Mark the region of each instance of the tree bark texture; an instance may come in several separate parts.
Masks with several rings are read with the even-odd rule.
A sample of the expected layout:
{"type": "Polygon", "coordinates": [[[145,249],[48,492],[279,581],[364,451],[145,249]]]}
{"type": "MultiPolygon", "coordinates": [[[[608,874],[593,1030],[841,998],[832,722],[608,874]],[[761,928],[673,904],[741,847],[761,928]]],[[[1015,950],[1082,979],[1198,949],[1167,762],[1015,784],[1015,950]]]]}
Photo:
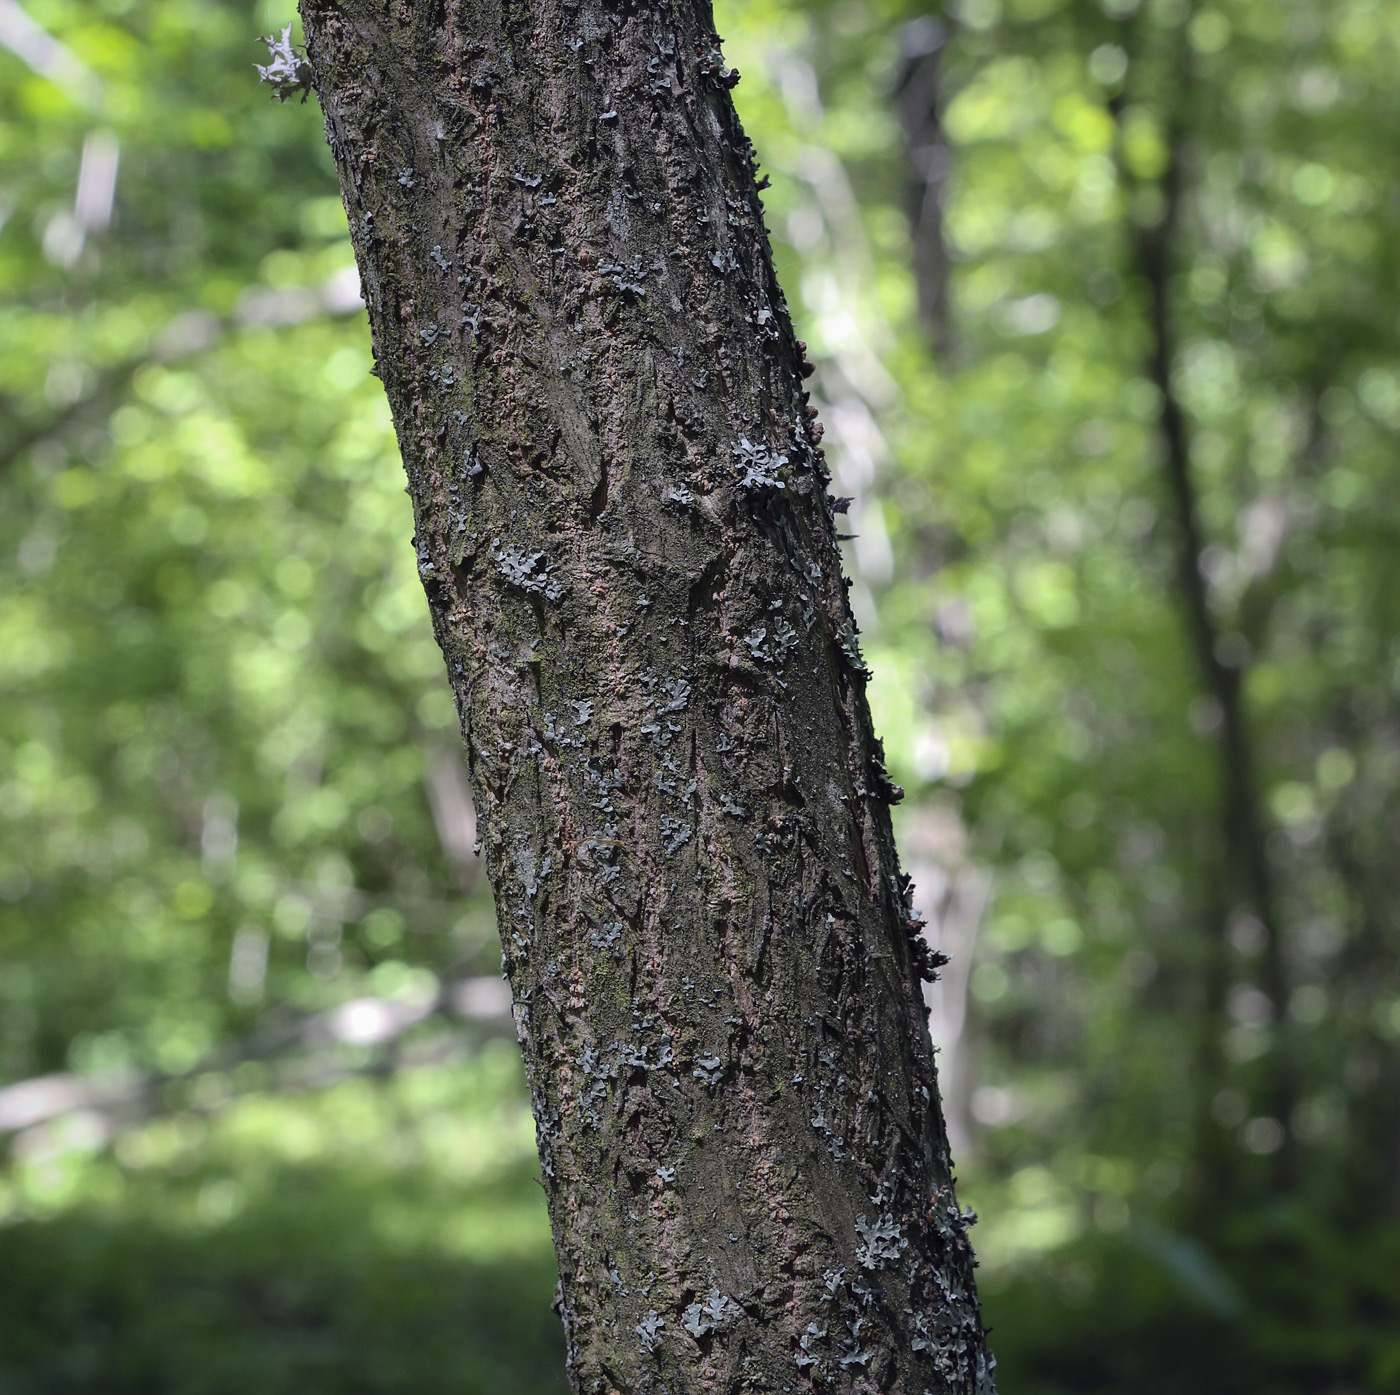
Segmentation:
{"type": "Polygon", "coordinates": [[[415,510],[419,566],[458,703],[536,1119],[574,1388],[579,1392],[989,1392],[993,1389],[918,987],[928,962],[896,858],[887,805],[896,796],[873,735],[815,425],[801,384],[806,366],[771,266],[752,159],[727,91],[733,85],[703,0],[302,0],[303,19],[415,510]]]}

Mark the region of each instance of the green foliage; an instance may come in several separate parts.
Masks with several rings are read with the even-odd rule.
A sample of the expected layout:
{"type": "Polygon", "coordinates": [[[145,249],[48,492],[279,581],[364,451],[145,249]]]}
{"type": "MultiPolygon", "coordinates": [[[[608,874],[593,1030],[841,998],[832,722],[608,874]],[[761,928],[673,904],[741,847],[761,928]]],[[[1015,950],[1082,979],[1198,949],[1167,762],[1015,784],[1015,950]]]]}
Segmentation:
{"type": "Polygon", "coordinates": [[[1322,1388],[1390,1391],[1400,1376],[1400,1341],[1393,1319],[1397,1242],[1394,1230],[1361,1246],[1302,1208],[1237,1218],[1217,1247],[1234,1257],[1234,1268],[1227,1274],[1211,1250],[1196,1240],[1142,1222],[1116,1234],[1087,1233],[1044,1259],[996,1277],[984,1288],[985,1315],[999,1336],[1001,1387],[1029,1395],[1063,1395],[1086,1391],[1172,1392],[1189,1389],[1257,1395],[1322,1388]]]}
{"type": "Polygon", "coordinates": [[[900,837],[952,965],[935,1000],[934,1030],[967,1193],[984,1215],[978,1245],[1006,1390],[1391,1387],[1400,1290],[1394,1277],[1398,1160],[1394,874],[1397,671],[1395,428],[1387,397],[1396,351],[1394,67],[1400,10],[1388,5],[966,0],[943,11],[937,94],[947,180],[934,236],[951,271],[947,325],[918,320],[900,131],[871,97],[905,90],[898,52],[929,43],[915,6],[752,6],[729,21],[749,51],[729,50],[748,80],[737,95],[776,176],[772,203],[798,322],[813,345],[840,494],[853,494],[851,568],[893,777],[908,790],[900,837]],[[1221,718],[1183,602],[1179,511],[1165,470],[1161,387],[1153,379],[1152,289],[1140,249],[1166,235],[1172,391],[1183,409],[1216,660],[1238,675],[1283,962],[1284,1000],[1270,1002],[1265,928],[1228,830],[1221,718]],[[1230,1315],[1194,1317],[1169,1258],[1189,1247],[1249,1300],[1230,1315]],[[1298,1095],[1283,1121],[1272,1117],[1283,1071],[1298,1095]],[[1317,1288],[1342,1296],[1329,1316],[1299,1300],[1317,1288]],[[1295,1179],[1280,1181],[1284,1141],[1296,1148],[1295,1179]]]}
{"type": "Polygon", "coordinates": [[[104,117],[122,149],[114,227],[72,246],[52,240],[92,118],[11,60],[3,180],[18,214],[6,231],[4,371],[13,439],[45,433],[8,471],[0,538],[13,568],[0,605],[6,700],[0,715],[0,811],[11,830],[0,853],[5,943],[0,1069],[11,1079],[67,1067],[187,1069],[269,1002],[316,1009],[357,995],[384,964],[420,965],[440,975],[491,966],[489,903],[460,898],[457,871],[439,848],[423,790],[424,770],[458,739],[414,569],[411,515],[362,319],[327,318],[316,298],[353,264],[316,114],[271,110],[251,71],[250,15],[241,6],[125,5],[62,34],[107,83],[104,117]],[[265,946],[267,973],[231,982],[231,953],[241,927],[244,945],[265,946]],[[58,109],[38,121],[31,109],[41,95],[58,109]]]}
{"type": "Polygon", "coordinates": [[[440,1068],[409,1072],[391,1083],[351,1082],[306,1098],[239,1092],[210,1114],[183,1110],[120,1137],[113,1154],[92,1153],[73,1137],[66,1152],[15,1168],[4,1199],[21,1217],[0,1229],[0,1387],[17,1395],[60,1389],[222,1395],[240,1392],[469,1392],[478,1395],[538,1395],[563,1391],[563,1339],[549,1304],[554,1278],[542,1195],[533,1180],[533,1131],[514,1048],[502,1044],[471,1070],[440,1068]]]}

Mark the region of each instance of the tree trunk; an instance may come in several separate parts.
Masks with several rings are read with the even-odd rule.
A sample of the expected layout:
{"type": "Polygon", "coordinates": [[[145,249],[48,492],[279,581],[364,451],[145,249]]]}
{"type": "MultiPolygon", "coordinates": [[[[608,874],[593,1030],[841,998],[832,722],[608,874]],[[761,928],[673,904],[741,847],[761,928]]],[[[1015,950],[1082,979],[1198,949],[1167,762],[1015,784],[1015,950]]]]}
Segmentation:
{"type": "Polygon", "coordinates": [[[933,353],[944,362],[952,355],[954,344],[950,298],[951,260],[945,234],[944,202],[952,164],[952,150],[943,127],[942,57],[949,38],[944,22],[928,14],[906,22],[900,32],[900,52],[894,87],[894,105],[903,131],[907,184],[906,199],[910,227],[911,257],[921,322],[930,335],[933,353]]]}
{"type": "Polygon", "coordinates": [[[747,143],[705,0],[649,4],[596,0],[301,0],[305,29],[415,509],[419,566],[457,699],[535,1115],[558,1261],[572,1381],[576,1392],[991,1391],[992,1385],[917,985],[927,962],[893,847],[887,803],[897,795],[880,761],[803,379],[806,368],[773,272],[747,143]]]}
{"type": "MultiPolygon", "coordinates": [[[[1278,1193],[1292,1192],[1297,1182],[1297,1154],[1292,1119],[1298,1096],[1296,1063],[1287,1016],[1288,976],[1283,933],[1268,846],[1268,821],[1259,797],[1254,744],[1246,701],[1245,657],[1229,654],[1210,602],[1203,563],[1207,553],[1187,414],[1178,395],[1174,375],[1176,352],[1172,298],[1173,273],[1185,196],[1183,109],[1167,109],[1164,122],[1168,135],[1167,163],[1157,185],[1163,203],[1159,219],[1151,226],[1129,226],[1128,235],[1135,268],[1146,291],[1149,338],[1146,373],[1158,392],[1157,425],[1166,484],[1176,523],[1176,569],[1181,600],[1205,692],[1218,709],[1222,884],[1237,884],[1263,927],[1262,991],[1272,1007],[1272,1048],[1268,1067],[1267,1104],[1281,1131],[1281,1143],[1271,1158],[1271,1184],[1278,1193]]],[[[1208,976],[1221,974],[1226,918],[1209,914],[1208,976]]],[[[1173,92],[1190,102],[1193,83],[1184,40],[1177,38],[1173,92]]],[[[1129,105],[1125,95],[1110,104],[1118,124],[1119,177],[1131,190],[1133,178],[1121,159],[1121,123],[1129,105]]],[[[1221,978],[1205,984],[1207,1012],[1219,1004],[1227,986],[1221,978]]]]}

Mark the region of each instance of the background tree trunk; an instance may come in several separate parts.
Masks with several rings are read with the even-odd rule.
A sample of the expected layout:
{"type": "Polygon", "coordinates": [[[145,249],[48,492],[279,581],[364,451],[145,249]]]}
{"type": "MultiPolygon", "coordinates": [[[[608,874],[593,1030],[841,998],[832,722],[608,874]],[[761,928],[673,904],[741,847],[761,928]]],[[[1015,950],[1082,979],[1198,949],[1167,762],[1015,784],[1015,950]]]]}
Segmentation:
{"type": "MultiPolygon", "coordinates": [[[[1166,115],[1166,163],[1155,186],[1162,202],[1156,222],[1127,224],[1127,235],[1135,268],[1145,289],[1148,337],[1147,376],[1158,392],[1157,428],[1166,487],[1175,521],[1178,592],[1204,691],[1218,718],[1219,816],[1223,857],[1215,879],[1258,918],[1263,938],[1261,988],[1271,1007],[1272,1044],[1267,1063],[1266,1103],[1282,1135],[1270,1162],[1271,1183],[1279,1194],[1293,1192],[1297,1182],[1297,1155],[1292,1120],[1299,1093],[1288,1011],[1289,992],[1287,956],[1278,895],[1268,850],[1269,824],[1258,787],[1256,745],[1246,699],[1247,646],[1230,646],[1212,608],[1204,564],[1208,551],[1188,415],[1179,396],[1175,373],[1178,350],[1173,301],[1173,277],[1181,256],[1183,210],[1189,193],[1184,115],[1193,99],[1194,77],[1184,36],[1174,37],[1163,66],[1170,77],[1166,115]]],[[[1202,1002],[1204,1030],[1221,1036],[1229,987],[1225,945],[1228,917],[1213,909],[1203,918],[1206,929],[1202,1002]]],[[[1123,123],[1129,102],[1126,94],[1109,102],[1117,124],[1118,177],[1129,191],[1137,184],[1123,157],[1123,123]]],[[[1201,1054],[1200,1092],[1213,1096],[1220,1083],[1215,1052],[1201,1054]]],[[[1197,1165],[1202,1183],[1221,1157],[1214,1143],[1203,1136],[1197,1165]]],[[[1222,1190],[1223,1175],[1204,1185],[1200,1199],[1222,1190]]],[[[1201,1127],[1208,1128],[1208,1104],[1197,1111],[1201,1127]]]]}
{"type": "Polygon", "coordinates": [[[992,1385],[918,990],[924,952],[897,863],[886,804],[897,795],[879,759],[803,378],[803,358],[772,270],[753,171],[707,5],[703,2],[302,0],[306,34],[415,507],[419,565],[457,698],[536,1118],[576,1391],[990,1391],[992,1385]]]}
{"type": "Polygon", "coordinates": [[[941,79],[941,61],[949,36],[945,22],[931,15],[922,15],[905,23],[900,32],[900,51],[894,86],[894,103],[904,137],[911,262],[918,298],[919,317],[930,336],[932,352],[941,361],[946,361],[955,348],[950,300],[952,263],[945,235],[945,206],[953,153],[943,126],[942,113],[946,102],[941,79]]]}

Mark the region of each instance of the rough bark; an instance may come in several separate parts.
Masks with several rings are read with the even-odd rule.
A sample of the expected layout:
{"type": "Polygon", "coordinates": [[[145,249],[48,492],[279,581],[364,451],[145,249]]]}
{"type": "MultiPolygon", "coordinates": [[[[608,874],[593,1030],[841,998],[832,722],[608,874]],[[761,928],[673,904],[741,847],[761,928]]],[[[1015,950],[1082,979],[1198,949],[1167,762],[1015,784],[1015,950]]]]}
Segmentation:
{"type": "Polygon", "coordinates": [[[991,1391],[991,1380],[918,989],[926,961],[893,847],[887,804],[894,796],[871,725],[798,344],[772,270],[749,146],[736,119],[707,3],[585,0],[301,0],[308,42],[415,509],[419,566],[460,710],[483,843],[535,1110],[574,1388],[580,1392],[991,1391]]]}

